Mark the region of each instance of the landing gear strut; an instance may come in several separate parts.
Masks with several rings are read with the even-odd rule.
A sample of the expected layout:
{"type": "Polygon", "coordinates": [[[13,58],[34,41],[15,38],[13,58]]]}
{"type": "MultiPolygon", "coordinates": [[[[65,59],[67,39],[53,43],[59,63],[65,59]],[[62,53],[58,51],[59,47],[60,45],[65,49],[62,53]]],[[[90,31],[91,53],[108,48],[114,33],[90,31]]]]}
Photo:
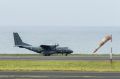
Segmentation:
{"type": "Polygon", "coordinates": [[[67,54],[66,52],[65,56],[69,55],[67,54]]]}

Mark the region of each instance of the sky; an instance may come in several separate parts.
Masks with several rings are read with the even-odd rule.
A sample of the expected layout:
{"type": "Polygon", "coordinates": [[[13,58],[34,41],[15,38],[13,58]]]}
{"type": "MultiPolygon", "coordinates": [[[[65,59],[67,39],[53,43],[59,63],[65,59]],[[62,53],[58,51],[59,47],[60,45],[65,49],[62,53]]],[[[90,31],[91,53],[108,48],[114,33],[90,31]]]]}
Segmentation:
{"type": "MultiPolygon", "coordinates": [[[[96,44],[105,34],[109,34],[113,33],[114,36],[116,41],[114,44],[115,48],[116,48],[116,52],[120,52],[120,48],[115,46],[119,41],[120,17],[120,0],[0,0],[0,37],[3,39],[0,39],[0,53],[3,52],[8,52],[6,53],[13,52],[17,52],[22,53],[20,52],[29,53],[34,53],[23,49],[13,48],[14,44],[13,41],[12,32],[16,32],[20,33],[20,34],[26,42],[30,42],[34,45],[46,44],[51,43],[53,44],[57,42],[64,46],[69,46],[75,50],[77,53],[79,49],[82,52],[91,52],[91,50],[95,48],[97,44],[96,44]],[[94,38],[93,40],[87,41],[90,37],[94,38]],[[58,36],[62,37],[58,40],[57,38],[59,38],[58,36]],[[93,46],[92,46],[88,44],[93,44],[93,46]],[[78,37],[80,38],[78,40],[77,36],[78,37]],[[86,46],[87,44],[87,48],[85,48],[86,46]],[[79,42],[80,44],[77,43],[79,42]]],[[[108,46],[110,45],[106,45],[106,47],[108,46]]],[[[104,49],[104,50],[109,51],[105,49],[104,49]]]]}
{"type": "Polygon", "coordinates": [[[8,27],[13,26],[20,27],[43,26],[63,26],[84,26],[94,26],[98,27],[103,26],[120,26],[120,5],[120,0],[0,0],[0,26],[4,26],[8,27]]]}

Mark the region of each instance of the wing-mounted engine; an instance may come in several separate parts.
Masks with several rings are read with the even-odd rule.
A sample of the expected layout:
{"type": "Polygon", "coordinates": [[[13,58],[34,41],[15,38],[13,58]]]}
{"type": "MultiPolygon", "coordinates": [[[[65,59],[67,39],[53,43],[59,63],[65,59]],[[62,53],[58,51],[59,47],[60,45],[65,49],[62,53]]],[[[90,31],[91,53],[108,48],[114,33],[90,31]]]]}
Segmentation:
{"type": "Polygon", "coordinates": [[[57,44],[55,45],[40,45],[41,48],[45,50],[55,50],[57,46],[58,47],[60,45],[57,44]]]}

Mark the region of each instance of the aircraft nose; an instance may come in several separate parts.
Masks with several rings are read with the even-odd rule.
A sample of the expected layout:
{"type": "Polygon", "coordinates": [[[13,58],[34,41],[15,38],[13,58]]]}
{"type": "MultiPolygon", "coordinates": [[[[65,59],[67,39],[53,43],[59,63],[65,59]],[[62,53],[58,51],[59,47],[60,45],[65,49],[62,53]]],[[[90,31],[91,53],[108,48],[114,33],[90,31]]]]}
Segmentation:
{"type": "Polygon", "coordinates": [[[71,54],[72,52],[73,54],[73,50],[69,50],[71,54]]]}

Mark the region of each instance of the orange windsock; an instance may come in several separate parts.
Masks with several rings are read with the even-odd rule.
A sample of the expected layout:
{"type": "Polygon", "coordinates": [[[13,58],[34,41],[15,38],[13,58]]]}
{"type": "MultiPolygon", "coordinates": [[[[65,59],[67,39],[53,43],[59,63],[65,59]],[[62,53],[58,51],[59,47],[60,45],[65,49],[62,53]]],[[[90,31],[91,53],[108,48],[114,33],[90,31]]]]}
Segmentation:
{"type": "Polygon", "coordinates": [[[111,35],[107,35],[99,42],[98,46],[99,45],[94,51],[93,53],[97,52],[104,44],[110,40],[112,40],[112,36],[111,35]]]}

